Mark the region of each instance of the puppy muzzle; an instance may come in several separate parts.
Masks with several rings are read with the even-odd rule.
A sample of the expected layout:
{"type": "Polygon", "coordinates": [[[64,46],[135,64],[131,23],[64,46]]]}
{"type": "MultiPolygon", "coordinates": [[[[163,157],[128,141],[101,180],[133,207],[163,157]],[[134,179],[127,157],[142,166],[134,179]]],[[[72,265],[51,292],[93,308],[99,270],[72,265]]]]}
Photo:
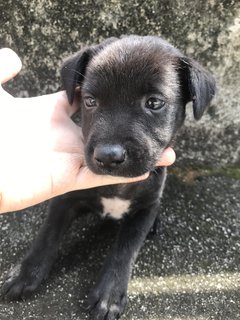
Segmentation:
{"type": "Polygon", "coordinates": [[[106,170],[115,168],[120,166],[126,161],[127,157],[127,152],[121,145],[115,144],[117,145],[111,144],[113,145],[102,145],[98,146],[94,149],[93,158],[94,161],[96,165],[102,168],[105,168],[106,170]]]}

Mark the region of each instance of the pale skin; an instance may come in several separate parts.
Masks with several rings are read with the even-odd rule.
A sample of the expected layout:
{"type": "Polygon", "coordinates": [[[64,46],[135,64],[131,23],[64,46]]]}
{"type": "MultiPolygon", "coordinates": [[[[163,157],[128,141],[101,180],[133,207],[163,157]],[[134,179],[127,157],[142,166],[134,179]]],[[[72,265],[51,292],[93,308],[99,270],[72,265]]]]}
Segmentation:
{"type": "MultiPolygon", "coordinates": [[[[6,92],[0,85],[0,193],[0,213],[4,213],[19,210],[34,205],[51,198],[71,191],[90,188],[112,184],[128,183],[146,179],[148,174],[135,178],[114,177],[105,175],[96,175],[89,170],[84,161],[82,130],[72,121],[71,117],[77,110],[77,102],[70,106],[64,91],[31,98],[15,98],[6,92]]],[[[13,78],[21,69],[22,64],[18,56],[11,49],[0,49],[0,83],[2,84],[13,78]]],[[[168,166],[175,162],[175,154],[172,148],[167,148],[161,156],[157,166],[168,166]]]]}

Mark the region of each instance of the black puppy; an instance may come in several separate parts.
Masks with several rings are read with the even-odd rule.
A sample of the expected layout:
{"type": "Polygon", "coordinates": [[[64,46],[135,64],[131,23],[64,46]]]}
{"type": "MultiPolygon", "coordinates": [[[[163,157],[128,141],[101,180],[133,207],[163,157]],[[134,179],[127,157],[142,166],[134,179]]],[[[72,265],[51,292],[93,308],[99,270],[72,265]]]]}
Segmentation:
{"type": "Polygon", "coordinates": [[[111,320],[120,317],[127,302],[127,289],[131,271],[139,251],[158,214],[160,197],[163,190],[166,176],[166,168],[156,168],[155,165],[164,149],[169,145],[184,120],[186,103],[192,100],[194,117],[199,120],[215,93],[215,83],[211,75],[193,60],[184,56],[170,44],[158,37],[127,36],[120,39],[111,38],[98,45],[83,49],[65,62],[62,69],[62,80],[71,104],[74,100],[76,88],[80,86],[81,98],[82,127],[84,138],[86,163],[94,173],[128,177],[141,175],[150,171],[149,179],[131,184],[110,186],[81,191],[72,192],[51,200],[47,219],[30,251],[22,262],[11,272],[3,287],[3,294],[9,298],[19,298],[35,290],[47,276],[57,255],[60,240],[73,219],[78,215],[88,211],[122,220],[120,229],[110,254],[104,264],[102,270],[88,301],[93,319],[111,320]]]}

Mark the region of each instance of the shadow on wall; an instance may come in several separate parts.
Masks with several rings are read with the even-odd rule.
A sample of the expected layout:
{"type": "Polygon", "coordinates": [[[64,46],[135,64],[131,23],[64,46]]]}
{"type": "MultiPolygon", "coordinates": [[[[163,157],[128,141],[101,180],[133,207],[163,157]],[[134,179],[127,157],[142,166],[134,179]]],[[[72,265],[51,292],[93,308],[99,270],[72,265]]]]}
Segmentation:
{"type": "MultiPolygon", "coordinates": [[[[134,268],[133,275],[129,288],[129,296],[130,300],[125,315],[120,319],[133,320],[151,320],[176,318],[180,320],[192,319],[201,320],[217,319],[222,320],[239,319],[240,277],[239,249],[240,243],[240,236],[239,231],[240,221],[238,200],[240,191],[239,181],[231,178],[213,177],[199,177],[187,184],[170,175],[164,194],[160,218],[161,222],[155,236],[150,236],[141,251],[134,268]]],[[[90,289],[96,278],[104,258],[109,251],[118,226],[114,221],[99,221],[95,218],[85,217],[75,221],[65,237],[60,250],[59,258],[50,275],[50,279],[42,285],[38,293],[27,301],[6,303],[0,302],[0,314],[4,319],[13,320],[17,318],[26,319],[49,319],[53,320],[78,319],[89,319],[82,306],[90,289]]],[[[42,223],[46,210],[46,205],[42,204],[23,212],[0,216],[0,228],[3,239],[0,252],[0,286],[10,266],[14,265],[21,259],[42,223]]]]}

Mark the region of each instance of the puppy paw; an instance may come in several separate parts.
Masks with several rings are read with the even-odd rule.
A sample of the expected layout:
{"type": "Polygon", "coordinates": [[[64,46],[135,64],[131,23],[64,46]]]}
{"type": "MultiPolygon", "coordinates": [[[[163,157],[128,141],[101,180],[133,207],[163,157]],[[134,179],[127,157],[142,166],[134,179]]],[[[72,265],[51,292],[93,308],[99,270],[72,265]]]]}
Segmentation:
{"type": "Polygon", "coordinates": [[[123,313],[127,303],[127,290],[123,289],[121,285],[115,281],[111,281],[97,286],[93,289],[88,298],[87,304],[87,308],[90,312],[91,320],[113,320],[118,319],[123,313]]]}
{"type": "Polygon", "coordinates": [[[159,217],[157,217],[154,222],[154,223],[147,236],[148,239],[152,239],[156,237],[159,233],[159,231],[161,228],[161,222],[159,217]]]}
{"type": "Polygon", "coordinates": [[[42,268],[35,266],[25,268],[20,263],[9,272],[1,289],[1,297],[6,300],[14,300],[26,297],[38,288],[44,277],[44,273],[42,268]]]}

